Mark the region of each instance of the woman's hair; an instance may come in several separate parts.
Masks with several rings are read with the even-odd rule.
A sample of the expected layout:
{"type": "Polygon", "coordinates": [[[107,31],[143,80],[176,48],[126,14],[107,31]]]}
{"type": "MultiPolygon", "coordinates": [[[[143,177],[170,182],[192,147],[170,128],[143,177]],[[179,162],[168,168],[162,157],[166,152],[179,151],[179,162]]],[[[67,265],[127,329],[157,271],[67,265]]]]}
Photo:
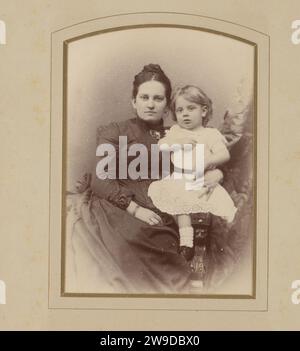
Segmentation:
{"type": "Polygon", "coordinates": [[[173,118],[176,122],[176,115],[175,111],[176,107],[176,101],[179,96],[183,97],[187,100],[202,106],[206,106],[207,108],[207,112],[205,117],[203,117],[203,126],[205,127],[210,119],[211,119],[213,111],[212,106],[212,102],[211,100],[199,87],[191,85],[187,85],[185,86],[177,89],[172,97],[171,103],[170,107],[173,113],[173,118]]]}
{"type": "Polygon", "coordinates": [[[163,84],[165,88],[165,92],[168,106],[170,104],[171,96],[171,83],[169,79],[159,65],[155,64],[149,64],[145,66],[144,66],[143,70],[136,75],[133,82],[133,88],[132,95],[133,99],[135,99],[137,95],[139,86],[144,83],[152,80],[157,81],[163,84]]]}

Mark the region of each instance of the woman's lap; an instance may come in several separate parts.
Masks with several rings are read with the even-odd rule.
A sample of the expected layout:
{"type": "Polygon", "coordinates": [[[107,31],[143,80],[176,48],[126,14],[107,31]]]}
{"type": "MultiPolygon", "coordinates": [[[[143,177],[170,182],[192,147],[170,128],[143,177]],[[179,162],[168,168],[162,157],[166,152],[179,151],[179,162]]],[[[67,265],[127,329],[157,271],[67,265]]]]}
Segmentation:
{"type": "MultiPolygon", "coordinates": [[[[82,280],[87,283],[90,270],[92,280],[99,279],[95,285],[97,292],[134,293],[171,293],[182,292],[189,279],[190,267],[186,261],[177,253],[178,241],[176,226],[169,216],[163,217],[164,223],[159,226],[151,226],[133,217],[126,212],[115,207],[107,201],[94,197],[91,202],[81,205],[80,218],[75,224],[72,236],[73,248],[75,243],[82,253],[84,250],[89,258],[91,269],[86,269],[85,275],[82,280]]],[[[80,266],[81,262],[77,260],[76,267],[80,266]]]]}

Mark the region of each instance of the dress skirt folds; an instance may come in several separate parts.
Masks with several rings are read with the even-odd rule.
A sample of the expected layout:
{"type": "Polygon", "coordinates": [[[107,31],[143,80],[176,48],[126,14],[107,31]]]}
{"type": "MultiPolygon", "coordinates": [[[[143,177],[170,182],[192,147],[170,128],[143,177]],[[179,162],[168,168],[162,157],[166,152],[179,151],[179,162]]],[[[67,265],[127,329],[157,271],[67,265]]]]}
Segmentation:
{"type": "MultiPolygon", "coordinates": [[[[116,207],[106,200],[92,194],[87,201],[81,204],[78,218],[74,226],[72,241],[77,248],[83,246],[87,249],[91,264],[85,271],[86,277],[82,277],[82,281],[86,281],[87,286],[77,287],[83,292],[94,286],[101,290],[92,292],[107,293],[169,293],[184,292],[190,273],[190,267],[184,259],[177,253],[178,245],[178,230],[171,216],[161,214],[163,224],[151,226],[135,218],[123,210],[116,207]]],[[[77,261],[77,273],[83,272],[78,265],[77,261]]]]}

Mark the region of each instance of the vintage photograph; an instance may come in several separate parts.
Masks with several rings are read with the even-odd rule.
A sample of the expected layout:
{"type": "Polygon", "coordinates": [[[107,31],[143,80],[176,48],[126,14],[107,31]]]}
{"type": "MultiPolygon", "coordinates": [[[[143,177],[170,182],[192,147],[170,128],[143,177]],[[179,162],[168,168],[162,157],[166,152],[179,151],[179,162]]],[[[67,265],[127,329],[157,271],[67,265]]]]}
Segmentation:
{"type": "Polygon", "coordinates": [[[95,33],[65,42],[64,61],[63,174],[62,283],[61,291],[64,296],[75,294],[99,296],[169,296],[253,298],[255,294],[256,250],[256,81],[257,71],[255,43],[220,32],[196,28],[148,25],[95,33]]]}

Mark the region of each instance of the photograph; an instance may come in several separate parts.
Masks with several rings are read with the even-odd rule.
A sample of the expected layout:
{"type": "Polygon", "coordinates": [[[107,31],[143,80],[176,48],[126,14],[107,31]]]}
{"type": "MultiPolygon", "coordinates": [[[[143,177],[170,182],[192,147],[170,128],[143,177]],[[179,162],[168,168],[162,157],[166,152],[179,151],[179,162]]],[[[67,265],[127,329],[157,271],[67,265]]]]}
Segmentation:
{"type": "Polygon", "coordinates": [[[256,190],[255,186],[256,66],[256,43],[222,33],[193,28],[165,26],[143,26],[90,34],[64,42],[64,80],[63,163],[62,294],[102,295],[183,296],[212,296],[253,297],[255,293],[255,212],[256,190]]]}
{"type": "MultiPolygon", "coordinates": [[[[86,340],[85,345],[130,347],[175,341],[179,344],[199,331],[299,330],[300,294],[299,236],[300,212],[300,110],[299,87],[300,37],[300,0],[255,0],[251,2],[231,0],[222,3],[218,0],[159,1],[81,0],[48,1],[28,0],[20,12],[19,0],[0,0],[0,89],[1,153],[0,330],[94,331],[95,339],[86,340]],[[133,338],[124,331],[144,331],[150,339],[133,338]]],[[[200,337],[193,339],[195,347],[203,341],[200,337]]]]}

